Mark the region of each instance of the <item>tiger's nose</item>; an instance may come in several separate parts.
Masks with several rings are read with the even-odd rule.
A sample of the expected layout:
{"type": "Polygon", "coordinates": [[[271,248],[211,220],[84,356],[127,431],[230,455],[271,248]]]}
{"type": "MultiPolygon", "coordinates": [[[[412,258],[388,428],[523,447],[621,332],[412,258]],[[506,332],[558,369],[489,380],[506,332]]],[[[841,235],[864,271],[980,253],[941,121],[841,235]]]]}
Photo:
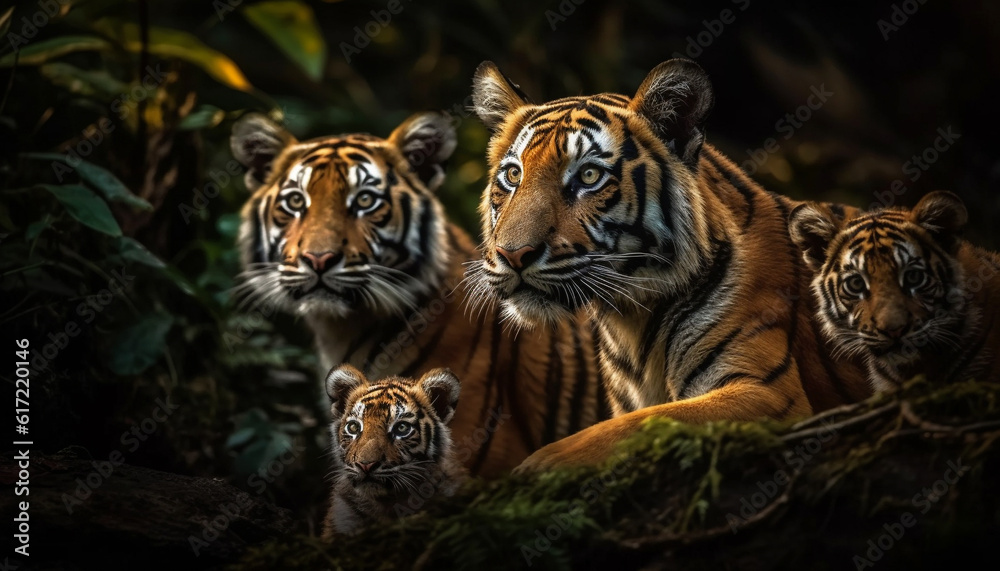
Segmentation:
{"type": "Polygon", "coordinates": [[[334,252],[325,252],[317,254],[312,252],[305,251],[301,255],[313,269],[318,273],[323,272],[328,261],[334,257],[334,252]]]}
{"type": "Polygon", "coordinates": [[[358,462],[357,465],[362,471],[366,473],[370,473],[373,468],[378,466],[379,462],[375,461],[376,462],[358,462]]]}
{"type": "Polygon", "coordinates": [[[890,338],[894,340],[900,339],[907,330],[906,324],[881,330],[882,332],[890,338]]]}
{"type": "Polygon", "coordinates": [[[498,246],[496,250],[507,262],[512,268],[519,271],[529,266],[541,256],[542,252],[541,250],[531,246],[524,246],[513,251],[498,246]]]}

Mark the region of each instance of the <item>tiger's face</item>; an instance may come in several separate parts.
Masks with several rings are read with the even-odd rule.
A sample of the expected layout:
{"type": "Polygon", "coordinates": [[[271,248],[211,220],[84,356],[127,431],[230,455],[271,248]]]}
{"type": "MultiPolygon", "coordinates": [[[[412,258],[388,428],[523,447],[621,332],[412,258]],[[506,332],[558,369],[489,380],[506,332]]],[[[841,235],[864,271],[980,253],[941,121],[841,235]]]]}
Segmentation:
{"type": "Polygon", "coordinates": [[[816,273],[813,283],[814,294],[819,303],[819,316],[828,337],[846,354],[860,354],[893,369],[910,365],[940,349],[955,348],[964,303],[961,266],[954,256],[959,244],[959,233],[967,218],[966,209],[958,197],[949,192],[933,192],[924,197],[912,211],[892,210],[876,211],[843,221],[833,218],[828,209],[812,204],[798,206],[790,215],[790,232],[794,241],[802,248],[806,262],[816,273]]]}
{"type": "Polygon", "coordinates": [[[451,440],[447,424],[454,415],[460,391],[459,380],[447,369],[433,369],[419,379],[392,377],[377,381],[369,381],[358,369],[345,365],[331,371],[325,384],[332,403],[331,444],[339,472],[355,489],[368,489],[372,492],[410,490],[429,478],[432,467],[441,464],[450,452],[451,440]]]}
{"type": "Polygon", "coordinates": [[[449,247],[445,237],[447,224],[440,203],[432,193],[443,180],[442,162],[455,150],[454,131],[444,114],[428,113],[411,116],[386,139],[356,134],[300,142],[261,115],[248,115],[234,126],[232,145],[234,154],[247,168],[247,187],[255,192],[243,209],[239,242],[245,267],[243,288],[254,301],[273,303],[301,314],[320,313],[342,318],[363,307],[379,316],[402,315],[422,297],[439,286],[448,262],[449,247]]]}
{"type": "Polygon", "coordinates": [[[692,190],[695,185],[693,170],[703,138],[699,125],[713,100],[706,76],[693,62],[673,60],[655,68],[634,97],[612,94],[566,98],[539,105],[528,104],[522,93],[488,61],[477,69],[473,97],[479,116],[494,132],[489,149],[490,174],[480,207],[484,232],[483,260],[470,274],[480,282],[479,292],[500,300],[505,315],[525,324],[561,320],[577,308],[598,300],[615,307],[623,303],[638,303],[652,291],[675,286],[692,263],[697,249],[693,236],[700,206],[692,190]]]}

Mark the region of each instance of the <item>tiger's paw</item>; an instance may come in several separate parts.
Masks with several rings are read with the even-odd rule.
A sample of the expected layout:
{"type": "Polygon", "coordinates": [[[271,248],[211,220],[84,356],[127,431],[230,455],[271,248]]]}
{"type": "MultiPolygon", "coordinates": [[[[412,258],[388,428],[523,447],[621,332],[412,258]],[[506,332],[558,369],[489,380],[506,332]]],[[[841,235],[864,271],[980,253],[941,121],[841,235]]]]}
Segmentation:
{"type": "Polygon", "coordinates": [[[609,441],[601,432],[585,430],[547,445],[536,451],[527,458],[512,472],[516,475],[520,475],[543,472],[558,468],[573,467],[596,466],[600,464],[612,455],[614,443],[609,441]]]}

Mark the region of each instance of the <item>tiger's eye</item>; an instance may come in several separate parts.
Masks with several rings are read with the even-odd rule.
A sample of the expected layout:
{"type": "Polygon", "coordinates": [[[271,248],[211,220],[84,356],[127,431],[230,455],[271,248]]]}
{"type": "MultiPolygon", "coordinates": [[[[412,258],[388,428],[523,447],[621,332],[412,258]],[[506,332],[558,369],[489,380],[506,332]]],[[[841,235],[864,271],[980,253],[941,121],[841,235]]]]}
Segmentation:
{"type": "Polygon", "coordinates": [[[413,430],[413,426],[409,423],[404,421],[400,421],[394,425],[392,430],[395,436],[402,438],[408,436],[413,430]]]}
{"type": "Polygon", "coordinates": [[[520,182],[522,177],[522,173],[521,168],[515,165],[510,165],[505,171],[505,176],[506,180],[509,184],[513,186],[517,186],[520,182]]]}
{"type": "Polygon", "coordinates": [[[355,420],[351,420],[346,423],[345,428],[345,432],[350,435],[355,436],[361,433],[362,428],[361,423],[355,420]]]}
{"type": "Polygon", "coordinates": [[[375,198],[373,194],[369,192],[363,192],[358,195],[356,199],[356,203],[358,207],[363,209],[371,207],[375,203],[375,198]]]}
{"type": "Polygon", "coordinates": [[[579,173],[580,182],[587,186],[593,185],[598,182],[601,176],[601,168],[591,165],[587,165],[579,173]]]}
{"type": "Polygon", "coordinates": [[[924,284],[927,275],[922,270],[914,268],[907,270],[904,274],[904,285],[907,287],[917,287],[924,284]]]}
{"type": "Polygon", "coordinates": [[[305,205],[305,201],[304,196],[300,193],[296,192],[289,195],[286,200],[289,207],[294,210],[298,210],[302,209],[305,205]]]}
{"type": "Polygon", "coordinates": [[[866,289],[866,284],[864,279],[859,275],[855,274],[846,279],[843,286],[846,293],[853,295],[858,295],[863,294],[866,289]]]}

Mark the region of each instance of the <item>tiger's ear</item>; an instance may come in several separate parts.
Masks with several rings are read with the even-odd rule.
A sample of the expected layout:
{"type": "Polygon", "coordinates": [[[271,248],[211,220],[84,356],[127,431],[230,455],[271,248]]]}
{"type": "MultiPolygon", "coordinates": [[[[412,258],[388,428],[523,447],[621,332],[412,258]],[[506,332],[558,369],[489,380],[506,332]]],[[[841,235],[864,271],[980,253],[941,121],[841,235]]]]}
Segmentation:
{"type": "Polygon", "coordinates": [[[911,220],[931,233],[947,251],[953,252],[959,244],[962,232],[968,220],[968,212],[962,200],[952,192],[944,191],[934,191],[924,196],[913,209],[911,213],[911,220]]]}
{"type": "Polygon", "coordinates": [[[692,61],[684,59],[672,59],[657,65],[647,76],[631,100],[630,108],[648,119],[658,134],[684,163],[692,167],[697,164],[698,156],[704,140],[703,124],[713,105],[714,97],[710,80],[701,67],[692,61]]]}
{"type": "Polygon", "coordinates": [[[420,380],[420,386],[427,394],[436,413],[443,423],[448,423],[452,418],[457,407],[460,391],[460,384],[458,379],[449,369],[439,368],[427,372],[420,380]]]}
{"type": "Polygon", "coordinates": [[[262,114],[250,113],[240,118],[233,126],[230,142],[232,153],[237,160],[247,168],[244,184],[251,193],[262,185],[270,173],[274,158],[284,149],[298,141],[289,132],[262,114]]]}
{"type": "Polygon", "coordinates": [[[393,131],[388,140],[398,148],[412,168],[429,190],[435,190],[443,183],[445,176],[443,165],[456,149],[457,141],[453,122],[450,116],[442,112],[428,112],[414,114],[408,118],[393,131]]]}
{"type": "Polygon", "coordinates": [[[797,206],[789,215],[788,231],[792,240],[802,251],[804,259],[809,268],[818,272],[826,261],[828,246],[840,228],[831,212],[825,206],[807,203],[797,206]]]}
{"type": "Polygon", "coordinates": [[[493,62],[485,61],[478,66],[473,79],[473,108],[480,119],[490,130],[495,130],[509,114],[522,106],[529,104],[528,99],[518,85],[514,83],[501,72],[493,62]]]}
{"type": "Polygon", "coordinates": [[[335,419],[344,414],[348,398],[353,391],[367,382],[362,372],[350,365],[342,365],[331,370],[326,378],[325,387],[331,402],[331,411],[335,419]]]}

